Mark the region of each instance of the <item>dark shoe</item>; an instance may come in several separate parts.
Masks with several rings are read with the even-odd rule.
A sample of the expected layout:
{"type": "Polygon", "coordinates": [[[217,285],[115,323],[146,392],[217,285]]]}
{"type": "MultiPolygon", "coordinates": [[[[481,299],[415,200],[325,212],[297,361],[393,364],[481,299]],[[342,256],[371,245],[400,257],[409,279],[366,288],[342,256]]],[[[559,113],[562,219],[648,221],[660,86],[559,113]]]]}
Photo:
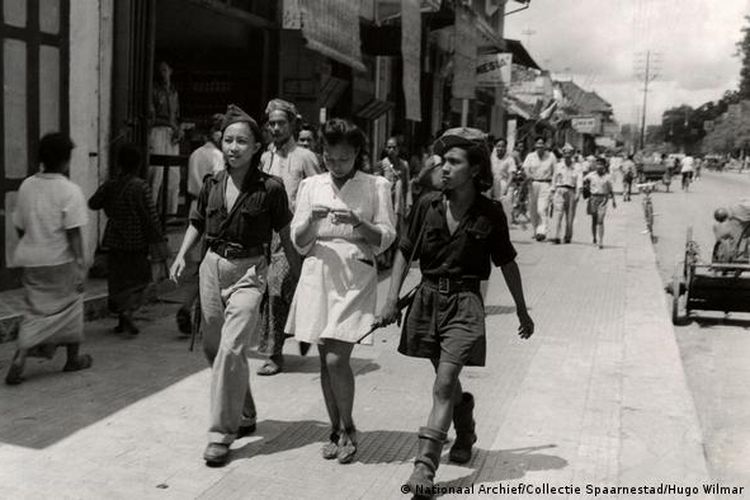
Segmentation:
{"type": "Polygon", "coordinates": [[[550,240],[553,244],[561,244],[561,240],[558,238],[554,238],[550,240]]]}
{"type": "Polygon", "coordinates": [[[230,452],[228,444],[220,443],[209,443],[205,449],[203,457],[208,467],[223,467],[229,460],[229,456],[230,452]]]}
{"type": "Polygon", "coordinates": [[[63,368],[62,372],[71,372],[78,371],[90,368],[93,363],[92,357],[88,354],[84,354],[78,356],[74,361],[68,360],[63,368]]]}
{"type": "Polygon", "coordinates": [[[453,421],[456,432],[456,438],[449,452],[449,459],[453,462],[463,464],[471,461],[472,451],[472,447],[477,439],[475,432],[475,423],[473,418],[474,398],[470,393],[464,392],[460,403],[454,406],[453,421]]]}
{"type": "Polygon", "coordinates": [[[443,431],[427,427],[421,427],[419,430],[419,450],[415,462],[414,470],[404,486],[403,490],[407,490],[413,494],[415,498],[431,498],[434,481],[435,473],[439,465],[443,444],[447,434],[443,431]]]}
{"type": "Polygon", "coordinates": [[[311,344],[307,342],[299,342],[299,348],[300,356],[304,357],[305,356],[306,356],[309,351],[311,347],[311,344]]]}
{"type": "Polygon", "coordinates": [[[11,364],[7,374],[5,380],[6,385],[18,385],[23,382],[22,372],[24,368],[15,364],[11,364]]]}
{"type": "Polygon", "coordinates": [[[338,444],[340,437],[338,433],[332,432],[327,443],[324,444],[321,450],[321,454],[324,459],[329,460],[337,458],[339,450],[338,444]]]}
{"type": "Polygon", "coordinates": [[[281,365],[270,359],[269,359],[258,369],[257,374],[263,376],[271,376],[280,373],[282,369],[281,365]]]}
{"type": "Polygon", "coordinates": [[[564,244],[569,244],[571,243],[571,239],[567,238],[563,240],[564,244]]]}
{"type": "Polygon", "coordinates": [[[357,451],[357,434],[355,428],[348,431],[345,431],[339,440],[337,455],[336,456],[340,464],[347,464],[353,462],[357,451]]]}
{"type": "Polygon", "coordinates": [[[185,308],[180,308],[176,314],[176,321],[178,328],[180,332],[186,335],[190,335],[192,332],[192,326],[190,310],[185,308]]]}
{"type": "Polygon", "coordinates": [[[542,234],[538,234],[537,237],[537,241],[539,241],[541,242],[546,240],[546,235],[542,234]]]}

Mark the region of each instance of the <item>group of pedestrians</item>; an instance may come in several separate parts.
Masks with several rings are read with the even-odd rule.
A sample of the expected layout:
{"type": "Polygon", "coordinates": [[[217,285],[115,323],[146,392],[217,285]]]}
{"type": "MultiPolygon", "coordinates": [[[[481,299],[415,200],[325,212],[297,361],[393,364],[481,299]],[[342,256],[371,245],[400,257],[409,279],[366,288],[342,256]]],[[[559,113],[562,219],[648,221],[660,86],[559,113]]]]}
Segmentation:
{"type": "MultiPolygon", "coordinates": [[[[266,329],[263,310],[265,290],[277,311],[267,335],[278,346],[287,333],[300,343],[316,344],[320,361],[321,390],[331,425],[329,439],[322,447],[321,457],[347,463],[355,460],[359,444],[354,415],[355,382],[350,360],[355,344],[373,344],[366,331],[395,322],[401,313],[398,303],[402,281],[409,262],[419,260],[423,278],[405,315],[399,351],[408,356],[430,359],[436,371],[432,410],[425,426],[419,429],[420,451],[408,484],[414,493],[430,489],[446,434],[452,421],[458,433],[450,455],[457,462],[469,461],[474,441],[473,396],[464,391],[458,379],[462,366],[483,366],[485,359],[484,313],[479,283],[489,277],[490,263],[500,266],[516,303],[522,339],[531,336],[534,327],[524,301],[521,281],[502,206],[480,194],[492,188],[493,180],[485,134],[473,129],[450,129],[438,139],[433,150],[440,159],[442,190],[424,194],[415,204],[410,217],[395,210],[394,201],[407,198],[399,183],[405,176],[397,154],[388,154],[379,165],[384,175],[366,174],[366,139],[362,131],[346,119],[330,119],[321,128],[322,166],[312,152],[298,147],[293,139],[297,111],[292,104],[275,98],[265,111],[273,143],[261,154],[261,128],[254,119],[233,105],[224,116],[221,144],[226,167],[206,177],[190,217],[190,224],[169,274],[176,280],[184,273],[186,252],[202,238],[207,249],[199,270],[204,351],[212,368],[209,437],[204,456],[207,465],[222,466],[229,460],[231,442],[254,431],[258,415],[249,385],[247,354],[255,332],[266,329]],[[376,315],[377,257],[395,244],[391,288],[383,310],[376,315]],[[287,310],[278,308],[291,295],[287,310]],[[404,226],[397,240],[398,225],[404,226]]],[[[272,355],[262,369],[276,370],[281,359],[272,355]]],[[[389,140],[390,151],[398,144],[389,140]]]]}
{"type": "MultiPolygon", "coordinates": [[[[586,202],[586,213],[591,216],[593,244],[603,249],[604,221],[609,200],[616,206],[613,187],[607,161],[604,157],[592,158],[594,166],[586,165],[578,159],[572,146],[566,143],[560,150],[560,158],[550,150],[547,139],[539,137],[535,139],[534,150],[528,154],[520,166],[508,151],[506,139],[496,141],[491,160],[494,183],[488,196],[502,203],[505,213],[514,214],[517,208],[510,192],[511,180],[519,176],[528,187],[528,214],[531,225],[533,239],[540,242],[547,240],[555,244],[571,243],[573,236],[573,226],[578,204],[582,197],[586,202]]],[[[635,174],[635,165],[630,157],[622,166],[629,172],[624,181],[627,185],[632,184],[635,174]]],[[[629,188],[626,200],[631,196],[629,188]]]]}
{"type": "MultiPolygon", "coordinates": [[[[411,263],[419,261],[422,278],[405,313],[398,351],[406,356],[429,359],[435,370],[432,410],[417,435],[420,449],[407,485],[415,495],[430,491],[451,422],[457,431],[449,456],[457,463],[469,462],[476,437],[473,409],[477,403],[459,380],[463,366],[484,366],[486,355],[485,317],[479,282],[489,279],[491,264],[500,267],[516,306],[520,338],[529,338],[535,329],[526,306],[516,256],[502,204],[482,195],[493,190],[494,179],[486,133],[465,128],[447,130],[436,141],[429,156],[440,176],[440,189],[424,191],[408,214],[408,180],[396,153],[381,161],[382,176],[366,173],[367,142],[364,133],[348,119],[331,119],[305,139],[322,141],[322,156],[298,146],[294,139],[298,116],[294,104],[275,98],[266,107],[265,123],[273,142],[262,152],[263,127],[237,106],[230,105],[201,150],[207,167],[191,201],[189,224],[169,274],[176,281],[184,275],[190,249],[200,243],[199,288],[203,350],[211,369],[208,441],[203,457],[208,466],[222,466],[229,460],[232,441],[255,431],[258,414],[249,383],[248,352],[256,336],[265,337],[269,357],[260,370],[275,373],[282,369],[281,347],[285,335],[292,335],[298,342],[317,345],[323,401],[330,420],[330,436],[320,451],[323,458],[348,463],[356,459],[359,442],[354,416],[355,382],[350,360],[354,345],[374,342],[365,333],[400,320],[402,312],[401,287],[411,263]],[[383,309],[377,313],[378,256],[393,246],[394,259],[391,283],[383,309]],[[393,204],[399,198],[404,207],[400,214],[393,204]]],[[[15,256],[24,268],[24,285],[29,306],[21,326],[17,351],[5,380],[9,384],[20,384],[27,356],[52,356],[57,345],[66,345],[68,357],[64,372],[90,368],[93,358],[78,351],[83,337],[83,282],[88,264],[82,244],[82,229],[87,221],[86,203],[80,189],[66,177],[73,145],[65,135],[54,134],[41,139],[41,171],[22,183],[13,222],[22,238],[15,256]]],[[[118,315],[117,330],[138,334],[133,315],[150,280],[150,264],[164,240],[149,184],[137,175],[144,161],[135,145],[120,146],[115,173],[89,200],[90,209],[103,209],[109,217],[104,239],[110,251],[110,306],[118,315]]]]}

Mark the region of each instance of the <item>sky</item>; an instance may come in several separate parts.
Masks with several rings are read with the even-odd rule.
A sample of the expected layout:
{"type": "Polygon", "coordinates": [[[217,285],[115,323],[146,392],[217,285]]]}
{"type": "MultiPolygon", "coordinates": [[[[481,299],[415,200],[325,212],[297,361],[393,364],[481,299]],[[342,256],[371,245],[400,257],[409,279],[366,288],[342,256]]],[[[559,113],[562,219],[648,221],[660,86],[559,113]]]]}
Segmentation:
{"type": "MultiPolygon", "coordinates": [[[[595,90],[614,106],[615,118],[621,123],[639,123],[643,98],[643,68],[649,50],[656,77],[649,85],[647,109],[647,124],[659,124],[663,111],[671,107],[686,104],[696,107],[708,101],[719,99],[726,90],[734,90],[738,87],[740,64],[735,45],[741,39],[741,26],[750,24],[743,17],[750,14],[750,0],[531,0],[529,9],[505,17],[505,38],[520,39],[540,66],[551,71],[556,79],[572,80],[587,90],[595,90]]],[[[507,13],[522,5],[512,0],[506,6],[507,13]]]]}

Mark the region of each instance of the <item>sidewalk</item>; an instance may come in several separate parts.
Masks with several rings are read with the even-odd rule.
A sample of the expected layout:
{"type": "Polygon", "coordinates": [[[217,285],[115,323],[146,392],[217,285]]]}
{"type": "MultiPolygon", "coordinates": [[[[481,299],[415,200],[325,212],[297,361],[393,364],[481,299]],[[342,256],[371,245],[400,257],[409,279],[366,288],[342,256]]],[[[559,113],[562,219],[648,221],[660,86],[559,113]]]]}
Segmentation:
{"type": "MultiPolygon", "coordinates": [[[[361,433],[357,462],[344,466],[320,459],[319,450],[328,433],[319,382],[317,356],[296,357],[296,343],[287,342],[287,372],[267,379],[253,375],[261,361],[253,360],[252,386],[259,410],[258,433],[235,443],[232,463],[222,469],[207,469],[201,461],[207,420],[208,374],[200,352],[188,353],[184,342],[177,341],[173,318],[175,305],[157,304],[144,314],[153,320],[136,340],[107,333],[112,321],[88,322],[89,348],[96,360],[92,371],[51,376],[53,368],[40,365],[35,376],[17,388],[0,387],[0,491],[5,498],[123,498],[399,499],[416,450],[415,429],[424,424],[431,402],[432,370],[428,362],[406,358],[395,352],[399,334],[395,327],[377,332],[374,347],[357,347],[352,358],[358,381],[354,415],[361,433]]],[[[437,475],[441,486],[475,486],[475,495],[444,495],[448,498],[480,498],[479,485],[532,483],[536,486],[658,486],[660,482],[699,487],[709,481],[696,414],[686,383],[648,236],[643,234],[642,210],[637,199],[609,213],[605,250],[590,246],[588,218],[580,208],[574,244],[556,246],[532,242],[527,232],[512,231],[536,333],[528,342],[516,337],[517,320],[500,272],[493,273],[487,296],[488,366],[463,371],[464,388],[475,394],[478,441],[472,462],[460,467],[444,460],[437,475]]],[[[11,350],[0,345],[0,369],[6,369],[11,350]]],[[[554,498],[591,498],[584,495],[555,495],[554,498]]],[[[528,497],[553,498],[548,493],[528,497]]]]}

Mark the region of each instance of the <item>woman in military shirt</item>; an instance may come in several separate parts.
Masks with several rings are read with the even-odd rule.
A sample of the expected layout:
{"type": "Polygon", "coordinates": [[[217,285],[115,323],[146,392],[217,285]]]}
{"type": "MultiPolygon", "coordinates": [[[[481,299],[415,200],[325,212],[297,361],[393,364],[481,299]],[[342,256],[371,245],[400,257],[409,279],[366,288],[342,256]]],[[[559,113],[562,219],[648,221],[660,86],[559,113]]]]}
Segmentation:
{"type": "Polygon", "coordinates": [[[419,430],[420,445],[413,472],[407,483],[410,491],[418,496],[431,490],[444,441],[452,419],[457,437],[450,451],[450,460],[462,463],[470,461],[472,445],[476,440],[473,416],[474,399],[470,393],[462,391],[459,375],[463,366],[484,366],[486,353],[484,309],[479,282],[489,278],[491,262],[500,267],[515,303],[520,323],[518,335],[525,339],[532,335],[534,326],[526,308],[519,269],[515,261],[516,252],[510,242],[507,221],[500,204],[479,194],[493,186],[485,133],[475,129],[460,128],[447,130],[434,144],[435,153],[443,157],[442,172],[443,192],[431,193],[420,198],[412,216],[408,230],[402,237],[394,265],[389,295],[379,320],[386,324],[396,321],[400,314],[396,305],[406,266],[406,258],[418,244],[414,257],[420,261],[422,280],[404,321],[399,351],[408,356],[430,359],[436,371],[433,393],[433,405],[426,425],[419,430]]]}
{"type": "Polygon", "coordinates": [[[252,331],[258,327],[261,300],[265,289],[269,250],[273,230],[280,234],[285,251],[292,252],[288,226],[292,218],[285,189],[280,179],[260,171],[259,165],[262,134],[256,122],[236,106],[230,105],[223,121],[221,146],[225,159],[225,170],[206,176],[181,247],[169,273],[173,279],[178,279],[185,267],[185,254],[203,234],[208,250],[200,266],[199,277],[204,351],[212,368],[209,443],[203,456],[208,466],[222,466],[228,461],[230,444],[238,437],[255,431],[255,408],[249,386],[249,374],[246,353],[252,331]]]}

